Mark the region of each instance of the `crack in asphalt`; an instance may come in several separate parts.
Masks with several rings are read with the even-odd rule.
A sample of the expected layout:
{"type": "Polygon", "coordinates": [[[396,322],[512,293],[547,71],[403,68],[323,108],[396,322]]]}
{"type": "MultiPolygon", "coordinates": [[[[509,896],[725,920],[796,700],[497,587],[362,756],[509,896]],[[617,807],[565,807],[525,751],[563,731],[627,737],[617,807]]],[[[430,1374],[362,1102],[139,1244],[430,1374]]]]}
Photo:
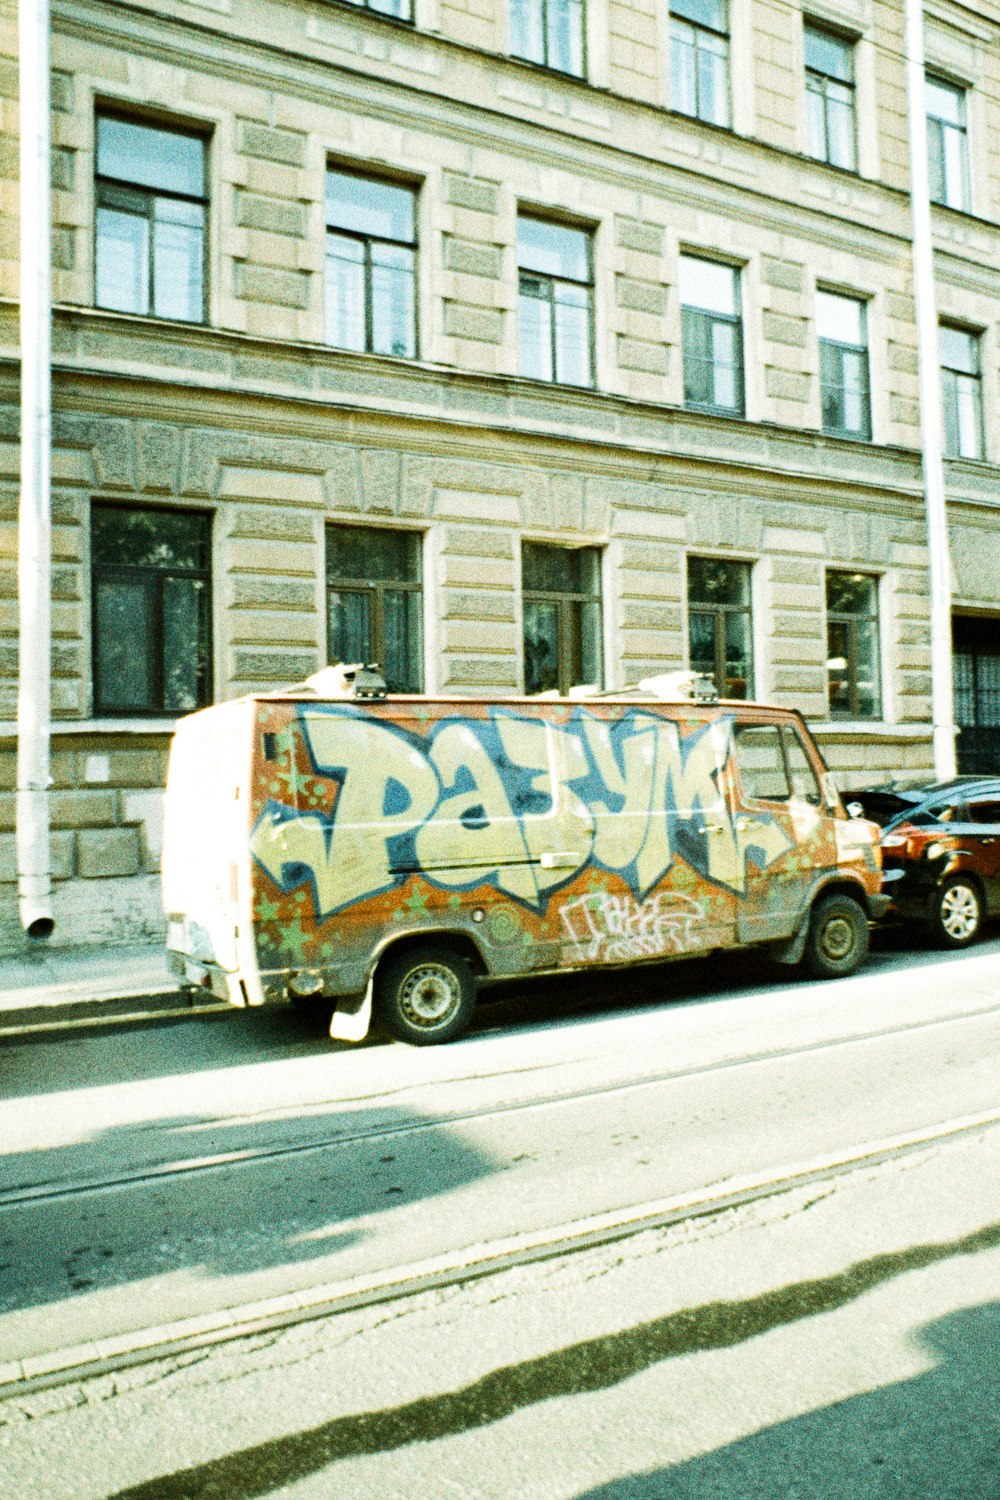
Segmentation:
{"type": "Polygon", "coordinates": [[[107,1500],[254,1500],[317,1473],[339,1460],[388,1452],[477,1430],[539,1403],[608,1389],[669,1359],[733,1347],[774,1330],[842,1307],[898,1276],[955,1258],[1000,1248],[1000,1222],[949,1241],[924,1243],[866,1258],[838,1273],[792,1284],[743,1300],[714,1302],[676,1312],[615,1333],[598,1336],[522,1362],[498,1368],[460,1388],[387,1408],[351,1414],[117,1491],[107,1500]]]}

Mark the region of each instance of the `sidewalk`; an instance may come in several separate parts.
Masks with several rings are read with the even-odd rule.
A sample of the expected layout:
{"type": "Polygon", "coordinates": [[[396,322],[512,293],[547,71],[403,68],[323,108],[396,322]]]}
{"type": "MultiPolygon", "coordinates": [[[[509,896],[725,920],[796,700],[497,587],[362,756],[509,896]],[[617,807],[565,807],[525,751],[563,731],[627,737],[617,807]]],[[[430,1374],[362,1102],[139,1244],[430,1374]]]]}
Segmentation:
{"type": "Polygon", "coordinates": [[[79,1022],[119,1019],[129,1015],[190,1008],[188,999],[178,988],[176,977],[169,973],[163,943],[115,947],[49,948],[41,944],[16,956],[0,958],[0,1037],[79,1022]]]}

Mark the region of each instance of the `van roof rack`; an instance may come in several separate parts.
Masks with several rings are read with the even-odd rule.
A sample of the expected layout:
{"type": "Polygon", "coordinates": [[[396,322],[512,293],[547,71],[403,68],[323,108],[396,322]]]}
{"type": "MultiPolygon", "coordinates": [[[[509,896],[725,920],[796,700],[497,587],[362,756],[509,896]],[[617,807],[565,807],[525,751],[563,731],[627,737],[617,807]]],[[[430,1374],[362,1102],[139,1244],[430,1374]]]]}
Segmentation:
{"type": "Polygon", "coordinates": [[[325,667],[308,677],[298,690],[308,691],[321,698],[375,700],[386,699],[388,691],[384,676],[379,665],[358,663],[351,664],[339,663],[325,667]]]}

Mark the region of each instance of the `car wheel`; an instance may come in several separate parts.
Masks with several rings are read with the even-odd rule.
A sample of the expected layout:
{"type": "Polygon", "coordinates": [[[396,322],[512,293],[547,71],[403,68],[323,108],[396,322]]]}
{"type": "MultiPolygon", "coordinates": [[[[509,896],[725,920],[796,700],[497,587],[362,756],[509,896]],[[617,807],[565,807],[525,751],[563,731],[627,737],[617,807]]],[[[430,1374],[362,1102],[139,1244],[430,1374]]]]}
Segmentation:
{"type": "Polygon", "coordinates": [[[388,1029],[395,1037],[415,1045],[430,1045],[452,1040],[468,1028],[475,1003],[475,981],[466,958],[443,947],[426,946],[409,950],[397,956],[390,956],[379,969],[376,980],[377,1010],[388,1029]]]}
{"type": "Polygon", "coordinates": [[[932,933],[938,945],[949,948],[960,948],[972,943],[979,933],[982,917],[982,905],[979,890],[973,881],[963,875],[956,875],[946,880],[937,892],[931,920],[932,933]]]}
{"type": "Polygon", "coordinates": [[[817,978],[842,977],[853,973],[866,958],[869,948],[869,933],[867,919],[859,903],[847,895],[833,894],[818,901],[812,913],[803,959],[806,970],[817,978]]]}

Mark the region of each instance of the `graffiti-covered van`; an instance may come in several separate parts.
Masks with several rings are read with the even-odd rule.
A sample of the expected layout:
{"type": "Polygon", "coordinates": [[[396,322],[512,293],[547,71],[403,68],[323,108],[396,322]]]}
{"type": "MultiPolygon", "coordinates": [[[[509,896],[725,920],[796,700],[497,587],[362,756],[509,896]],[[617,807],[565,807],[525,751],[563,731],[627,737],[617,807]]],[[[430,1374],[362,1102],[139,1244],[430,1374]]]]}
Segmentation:
{"type": "Polygon", "coordinates": [[[852,973],[868,952],[868,921],[882,912],[876,826],[848,816],[801,716],[791,710],[739,702],[672,700],[639,690],[618,696],[500,699],[388,695],[371,669],[328,669],[302,687],[209,708],[180,721],[172,749],[166,798],[163,880],[171,964],[185,985],[202,987],[241,1006],[319,995],[335,1001],[331,1035],[357,1040],[366,1034],[373,1006],[393,1033],[417,1044],[449,1040],[468,1026],[479,983],[556,971],[638,964],[750,945],[767,945],[775,957],[828,977],[852,973]]]}

